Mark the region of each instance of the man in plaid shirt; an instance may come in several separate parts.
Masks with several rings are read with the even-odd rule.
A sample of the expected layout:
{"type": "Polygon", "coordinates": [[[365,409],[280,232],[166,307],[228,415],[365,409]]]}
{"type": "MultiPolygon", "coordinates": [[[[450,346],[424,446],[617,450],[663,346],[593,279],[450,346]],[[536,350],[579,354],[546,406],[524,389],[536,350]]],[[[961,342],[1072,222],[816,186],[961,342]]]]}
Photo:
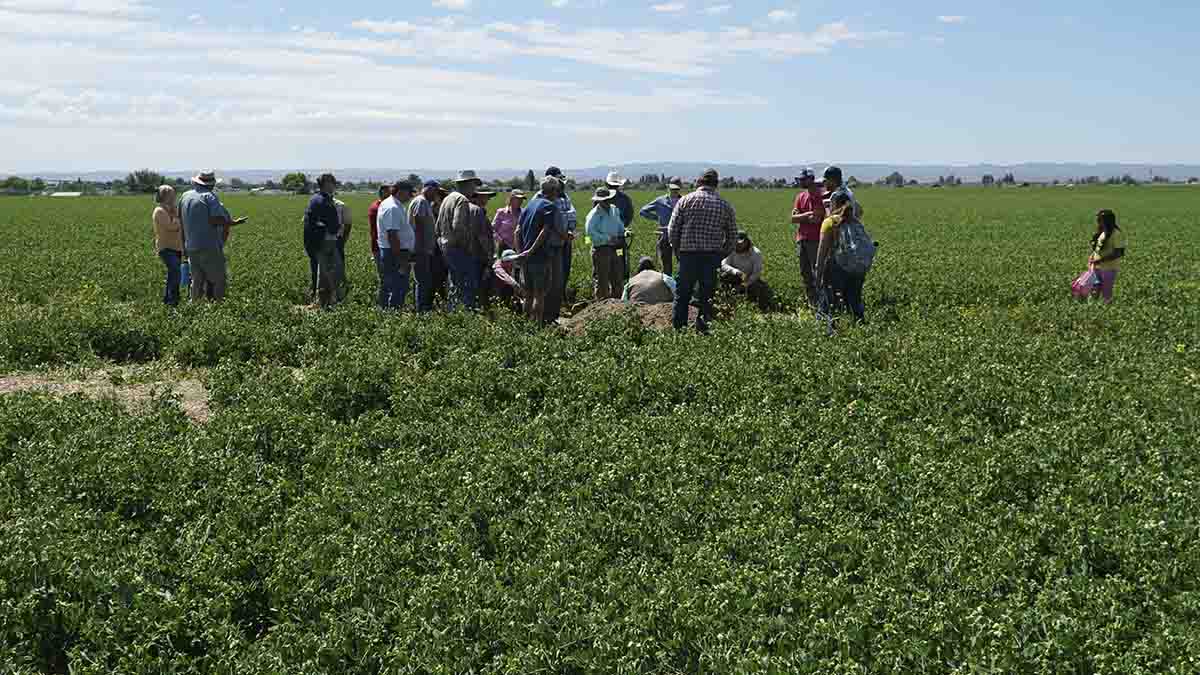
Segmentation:
{"type": "Polygon", "coordinates": [[[678,330],[687,326],[688,312],[694,287],[699,286],[700,313],[697,319],[697,331],[706,332],[713,315],[712,299],[717,280],[717,271],[723,258],[733,251],[737,228],[734,208],[716,192],[720,177],[715,169],[707,169],[699,179],[697,190],[681,198],[673,210],[668,227],[668,234],[671,246],[679,260],[679,270],[673,310],[673,325],[678,330]]]}

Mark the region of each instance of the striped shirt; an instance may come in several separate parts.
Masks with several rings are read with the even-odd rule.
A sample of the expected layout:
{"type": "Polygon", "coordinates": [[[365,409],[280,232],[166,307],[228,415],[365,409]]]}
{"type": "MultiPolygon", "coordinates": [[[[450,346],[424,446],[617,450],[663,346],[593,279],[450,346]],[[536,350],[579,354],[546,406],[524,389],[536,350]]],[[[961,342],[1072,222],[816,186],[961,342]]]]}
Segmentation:
{"type": "Polygon", "coordinates": [[[736,233],[736,215],[732,206],[718,194],[714,188],[704,186],[680,199],[673,210],[668,227],[668,233],[672,247],[676,252],[685,253],[703,252],[712,253],[730,253],[733,249],[736,233]]]}

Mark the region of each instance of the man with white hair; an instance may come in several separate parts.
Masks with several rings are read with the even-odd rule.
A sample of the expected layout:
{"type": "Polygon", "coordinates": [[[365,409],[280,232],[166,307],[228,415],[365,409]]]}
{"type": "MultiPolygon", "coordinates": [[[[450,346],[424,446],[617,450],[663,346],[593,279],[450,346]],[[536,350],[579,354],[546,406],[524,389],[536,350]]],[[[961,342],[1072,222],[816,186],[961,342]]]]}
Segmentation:
{"type": "Polygon", "coordinates": [[[456,310],[459,304],[470,310],[476,309],[481,272],[478,261],[472,254],[477,239],[470,207],[471,199],[483,182],[473,170],[460,171],[455,181],[456,190],[445,197],[439,209],[436,227],[439,245],[451,276],[451,290],[449,303],[451,310],[456,310]]]}
{"type": "Polygon", "coordinates": [[[183,195],[179,201],[178,210],[185,236],[185,246],[189,261],[191,273],[190,296],[192,300],[208,299],[216,301],[222,300],[226,294],[227,272],[224,244],[231,226],[247,222],[245,217],[233,219],[214,191],[217,181],[214,171],[205,171],[192,178],[194,188],[183,195]]]}

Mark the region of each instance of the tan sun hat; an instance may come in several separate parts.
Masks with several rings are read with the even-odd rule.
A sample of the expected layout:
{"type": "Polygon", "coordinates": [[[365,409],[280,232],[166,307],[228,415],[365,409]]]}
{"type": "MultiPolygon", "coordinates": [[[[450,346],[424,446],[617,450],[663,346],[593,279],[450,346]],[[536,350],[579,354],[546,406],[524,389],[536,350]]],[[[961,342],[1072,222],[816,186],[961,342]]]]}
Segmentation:
{"type": "Polygon", "coordinates": [[[616,171],[611,171],[606,178],[606,184],[615,188],[622,188],[629,185],[630,181],[622,176],[616,171]]]}
{"type": "Polygon", "coordinates": [[[210,170],[208,171],[202,172],[195,176],[191,179],[194,184],[209,187],[213,187],[217,184],[217,180],[215,176],[215,171],[210,170]]]}
{"type": "Polygon", "coordinates": [[[616,192],[612,189],[601,187],[596,190],[592,200],[594,202],[601,202],[608,201],[616,197],[616,192]]]}
{"type": "Polygon", "coordinates": [[[463,170],[459,172],[455,182],[458,183],[475,182],[482,185],[483,181],[477,175],[475,171],[471,170],[463,170]]]}

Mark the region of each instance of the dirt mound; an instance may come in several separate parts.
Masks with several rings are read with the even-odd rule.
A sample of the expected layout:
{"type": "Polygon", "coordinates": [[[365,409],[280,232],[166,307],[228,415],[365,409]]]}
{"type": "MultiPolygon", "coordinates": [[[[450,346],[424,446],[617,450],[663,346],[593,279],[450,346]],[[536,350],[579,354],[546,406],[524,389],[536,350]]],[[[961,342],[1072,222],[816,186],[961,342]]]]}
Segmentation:
{"type": "MultiPolygon", "coordinates": [[[[638,320],[646,328],[656,330],[664,330],[672,328],[672,319],[673,305],[669,303],[647,305],[626,303],[619,300],[605,300],[590,304],[570,318],[561,320],[558,325],[570,334],[578,336],[584,334],[590,325],[615,316],[625,316],[630,320],[638,320]]],[[[694,307],[689,307],[689,325],[693,325],[699,311],[694,307]]]]}
{"type": "Polygon", "coordinates": [[[91,374],[84,380],[38,375],[16,375],[0,377],[0,395],[26,391],[40,391],[56,395],[82,394],[89,397],[114,399],[134,413],[144,409],[157,392],[168,389],[178,396],[184,413],[193,421],[199,423],[207,422],[211,416],[207,390],[199,380],[185,379],[169,382],[137,383],[116,383],[107,371],[101,370],[91,374]]]}

